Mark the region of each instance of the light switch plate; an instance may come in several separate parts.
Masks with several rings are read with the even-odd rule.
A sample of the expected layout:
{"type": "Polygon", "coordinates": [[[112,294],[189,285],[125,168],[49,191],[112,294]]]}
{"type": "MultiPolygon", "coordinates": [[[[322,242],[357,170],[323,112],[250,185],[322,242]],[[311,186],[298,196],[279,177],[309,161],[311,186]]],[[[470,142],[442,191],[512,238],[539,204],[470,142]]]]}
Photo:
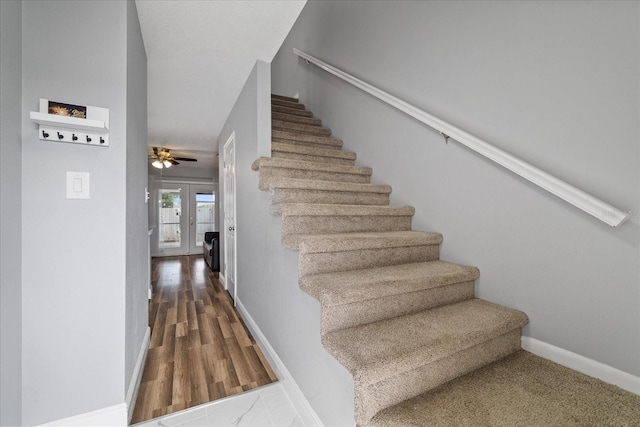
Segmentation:
{"type": "Polygon", "coordinates": [[[90,174],[87,172],[73,172],[67,171],[67,175],[66,188],[67,190],[66,195],[67,199],[90,199],[90,174]]]}

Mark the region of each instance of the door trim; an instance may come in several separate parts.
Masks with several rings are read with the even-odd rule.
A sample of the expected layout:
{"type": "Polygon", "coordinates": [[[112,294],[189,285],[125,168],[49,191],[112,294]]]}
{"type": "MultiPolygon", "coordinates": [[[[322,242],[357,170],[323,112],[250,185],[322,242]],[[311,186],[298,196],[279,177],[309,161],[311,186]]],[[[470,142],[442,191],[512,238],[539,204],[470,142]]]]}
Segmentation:
{"type": "MultiPolygon", "coordinates": [[[[229,242],[227,238],[224,239],[224,271],[225,281],[224,286],[228,291],[228,283],[227,279],[229,275],[227,275],[229,250],[233,252],[233,269],[232,273],[233,279],[233,302],[235,307],[237,303],[238,284],[237,269],[237,211],[236,196],[235,173],[235,165],[236,161],[235,150],[235,131],[233,131],[223,146],[223,211],[224,213],[224,208],[229,201],[232,204],[233,214],[234,214],[233,225],[234,229],[233,248],[228,248],[229,242]],[[226,147],[232,144],[233,152],[232,164],[234,168],[232,173],[234,177],[234,184],[230,195],[227,188],[226,179],[227,170],[226,165],[226,147]]],[[[223,216],[225,235],[228,227],[226,213],[223,216]]]]}

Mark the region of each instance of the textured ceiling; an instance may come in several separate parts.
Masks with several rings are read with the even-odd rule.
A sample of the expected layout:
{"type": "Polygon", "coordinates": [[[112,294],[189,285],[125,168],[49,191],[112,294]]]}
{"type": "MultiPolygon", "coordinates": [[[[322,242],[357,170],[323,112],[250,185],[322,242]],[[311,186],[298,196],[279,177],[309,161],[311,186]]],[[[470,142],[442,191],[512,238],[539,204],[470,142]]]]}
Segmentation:
{"type": "Polygon", "coordinates": [[[189,169],[217,167],[215,153],[219,134],[256,60],[271,62],[302,9],[306,1],[291,0],[279,1],[257,0],[243,1],[135,0],[148,60],[148,145],[171,148],[174,155],[198,158],[198,164],[180,164],[171,174],[179,174],[178,167],[183,171],[182,176],[189,176],[189,169]]]}

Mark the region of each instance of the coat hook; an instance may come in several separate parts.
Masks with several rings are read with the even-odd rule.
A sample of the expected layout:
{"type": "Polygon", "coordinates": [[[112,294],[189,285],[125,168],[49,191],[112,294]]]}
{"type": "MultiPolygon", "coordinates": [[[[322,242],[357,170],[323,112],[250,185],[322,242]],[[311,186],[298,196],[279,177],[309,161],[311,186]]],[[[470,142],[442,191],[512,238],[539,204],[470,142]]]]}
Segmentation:
{"type": "Polygon", "coordinates": [[[448,144],[448,140],[450,137],[446,134],[442,132],[439,133],[444,137],[444,139],[446,144],[448,144]]]}
{"type": "Polygon", "coordinates": [[[77,141],[78,139],[78,137],[74,134],[76,133],[72,134],[72,139],[73,141],[77,141]]]}
{"type": "Polygon", "coordinates": [[[100,137],[100,144],[104,144],[105,142],[106,141],[102,138],[104,137],[100,137]]]}
{"type": "Polygon", "coordinates": [[[48,138],[49,137],[49,133],[48,133],[44,130],[42,130],[42,133],[44,138],[48,138]]]}
{"type": "Polygon", "coordinates": [[[88,142],[88,143],[92,141],[92,139],[88,136],[90,135],[86,135],[86,142],[88,142]]]}
{"type": "Polygon", "coordinates": [[[64,138],[64,134],[63,136],[60,132],[57,132],[57,133],[59,140],[62,140],[64,138]]]}

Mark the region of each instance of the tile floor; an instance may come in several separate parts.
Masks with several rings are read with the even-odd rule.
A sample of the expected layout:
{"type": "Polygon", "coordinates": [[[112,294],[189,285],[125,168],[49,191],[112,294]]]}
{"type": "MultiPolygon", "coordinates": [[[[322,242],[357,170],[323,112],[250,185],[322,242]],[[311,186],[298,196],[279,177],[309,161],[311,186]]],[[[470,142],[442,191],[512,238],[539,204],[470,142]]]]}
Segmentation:
{"type": "Polygon", "coordinates": [[[304,424],[289,399],[281,383],[273,383],[260,388],[176,413],[133,425],[137,427],[194,427],[198,426],[221,427],[304,427],[304,424]]]}

